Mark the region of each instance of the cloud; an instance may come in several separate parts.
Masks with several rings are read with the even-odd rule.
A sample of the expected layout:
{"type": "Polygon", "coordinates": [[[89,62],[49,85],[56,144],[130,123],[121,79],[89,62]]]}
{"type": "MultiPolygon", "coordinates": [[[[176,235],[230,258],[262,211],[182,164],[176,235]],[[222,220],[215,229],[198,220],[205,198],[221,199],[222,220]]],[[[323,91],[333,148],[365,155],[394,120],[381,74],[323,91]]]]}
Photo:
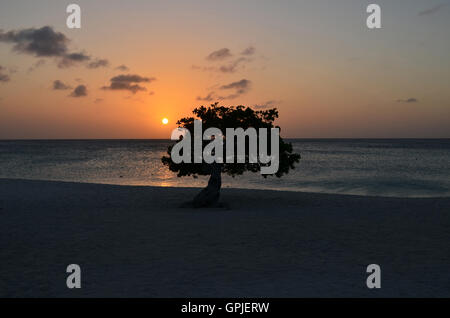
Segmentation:
{"type": "MultiPolygon", "coordinates": [[[[68,46],[70,41],[63,33],[55,31],[51,26],[45,26],[40,28],[30,28],[17,30],[13,30],[6,32],[0,31],[0,42],[13,44],[13,51],[18,53],[31,55],[35,57],[44,58],[56,58],[58,67],[63,68],[69,67],[73,65],[90,61],[92,57],[88,54],[83,52],[70,52],[68,46]]],[[[95,68],[108,65],[110,63],[105,59],[96,59],[87,65],[88,68],[95,68]]]]}
{"type": "Polygon", "coordinates": [[[58,64],[59,69],[60,68],[66,68],[74,65],[77,63],[85,62],[89,60],[90,60],[90,56],[87,55],[81,52],[78,53],[73,53],[67,54],[63,56],[58,64]]]}
{"type": "Polygon", "coordinates": [[[251,62],[251,59],[242,57],[223,65],[217,67],[215,66],[204,66],[192,65],[192,69],[194,70],[198,70],[206,72],[214,72],[229,73],[233,73],[237,71],[243,67],[245,63],[251,62]]]}
{"type": "Polygon", "coordinates": [[[441,10],[443,8],[447,6],[448,4],[441,3],[433,7],[422,11],[418,13],[418,16],[425,16],[434,14],[441,10]]]}
{"type": "Polygon", "coordinates": [[[109,61],[106,59],[95,59],[94,61],[90,62],[87,66],[87,68],[94,69],[102,67],[108,67],[109,65],[109,61]]]}
{"type": "Polygon", "coordinates": [[[40,59],[30,67],[28,68],[28,72],[32,72],[38,68],[44,65],[45,64],[45,60],[44,59],[40,59]]]}
{"type": "Polygon", "coordinates": [[[276,103],[276,101],[271,100],[269,101],[268,101],[264,103],[258,104],[256,104],[252,107],[255,109],[263,109],[272,108],[276,103]]]}
{"type": "Polygon", "coordinates": [[[213,66],[204,66],[192,65],[192,69],[196,70],[207,71],[218,71],[218,68],[213,66]]]}
{"type": "Polygon", "coordinates": [[[248,56],[253,55],[256,51],[256,50],[253,46],[249,46],[251,47],[248,47],[241,52],[241,55],[245,55],[248,56]]]}
{"type": "Polygon", "coordinates": [[[152,77],[151,78],[145,77],[143,77],[139,75],[135,75],[127,74],[128,75],[122,74],[124,75],[119,75],[112,78],[111,77],[111,82],[127,82],[131,83],[134,82],[138,83],[143,82],[151,82],[156,80],[156,78],[152,77]]]}
{"type": "Polygon", "coordinates": [[[224,85],[219,88],[222,89],[236,89],[238,93],[245,93],[249,88],[251,83],[250,81],[246,79],[242,79],[242,80],[230,83],[231,84],[224,85]]]}
{"type": "Polygon", "coordinates": [[[8,75],[0,73],[0,82],[6,82],[10,81],[10,77],[8,75]]]}
{"type": "Polygon", "coordinates": [[[53,83],[53,90],[66,90],[71,89],[71,86],[66,85],[66,84],[59,80],[55,80],[53,83]]]}
{"type": "Polygon", "coordinates": [[[221,72],[226,73],[233,73],[238,69],[239,65],[243,64],[244,63],[252,61],[250,59],[241,57],[241,58],[238,59],[226,65],[221,66],[219,69],[221,72]]]}
{"type": "Polygon", "coordinates": [[[123,74],[114,77],[110,79],[110,85],[101,87],[104,90],[127,90],[135,94],[140,91],[145,91],[148,89],[135,83],[151,83],[157,79],[153,77],[143,77],[139,75],[127,74],[123,74]]]}
{"type": "Polygon", "coordinates": [[[125,65],[123,64],[118,66],[114,69],[117,70],[123,71],[127,71],[130,69],[125,65]]]}
{"type": "Polygon", "coordinates": [[[227,48],[223,48],[209,54],[206,58],[207,60],[212,61],[220,61],[232,56],[232,55],[229,49],[227,48]]]}
{"type": "Polygon", "coordinates": [[[10,77],[8,75],[4,74],[1,74],[0,72],[0,82],[6,82],[10,81],[10,77]]]}
{"type": "Polygon", "coordinates": [[[32,28],[24,29],[18,31],[0,32],[0,42],[10,43],[14,44],[13,48],[16,52],[31,54],[40,57],[47,57],[64,56],[67,52],[67,44],[69,41],[67,37],[63,34],[55,31],[49,26],[45,26],[39,29],[32,28]]]}
{"type": "Polygon", "coordinates": [[[229,91],[233,91],[229,94],[224,96],[218,95],[213,91],[209,93],[205,96],[204,97],[200,96],[197,96],[196,100],[201,101],[207,101],[209,102],[215,100],[220,100],[233,99],[238,97],[243,94],[247,93],[250,90],[251,86],[251,81],[250,81],[246,79],[242,79],[242,80],[230,83],[230,84],[223,85],[219,87],[220,90],[229,91]]]}
{"type": "Polygon", "coordinates": [[[106,86],[102,87],[102,89],[107,90],[127,90],[133,93],[134,94],[140,91],[144,91],[148,90],[144,87],[137,84],[132,84],[125,82],[111,82],[110,86],[106,86]]]}
{"type": "Polygon", "coordinates": [[[82,97],[87,96],[87,89],[85,85],[78,85],[69,96],[72,97],[82,97]]]}
{"type": "Polygon", "coordinates": [[[414,103],[418,102],[418,99],[414,98],[409,98],[407,99],[401,99],[397,100],[397,102],[402,103],[414,103]]]}
{"type": "Polygon", "coordinates": [[[0,66],[0,82],[4,82],[2,83],[9,82],[10,80],[10,76],[6,74],[4,74],[4,72],[6,69],[4,67],[0,66]]]}
{"type": "Polygon", "coordinates": [[[209,93],[207,96],[204,97],[198,96],[197,97],[196,99],[199,101],[210,101],[214,100],[214,92],[209,93]]]}
{"type": "Polygon", "coordinates": [[[242,79],[242,80],[234,82],[231,83],[226,85],[220,86],[221,91],[222,90],[234,90],[234,92],[226,96],[220,96],[217,98],[221,100],[228,99],[233,99],[240,96],[241,95],[246,93],[250,90],[251,86],[251,81],[250,81],[246,79],[242,79]]]}
{"type": "MultiPolygon", "coordinates": [[[[251,46],[245,49],[239,54],[244,55],[235,59],[225,64],[218,66],[204,66],[192,65],[192,69],[204,71],[209,71],[225,73],[233,73],[240,69],[244,68],[246,64],[251,62],[254,60],[250,56],[256,53],[256,49],[251,46]]],[[[217,62],[221,62],[227,58],[232,56],[230,49],[224,48],[213,52],[206,57],[207,60],[217,62]]]]}
{"type": "Polygon", "coordinates": [[[94,100],[94,103],[99,103],[103,102],[103,99],[102,98],[98,98],[94,100]]]}

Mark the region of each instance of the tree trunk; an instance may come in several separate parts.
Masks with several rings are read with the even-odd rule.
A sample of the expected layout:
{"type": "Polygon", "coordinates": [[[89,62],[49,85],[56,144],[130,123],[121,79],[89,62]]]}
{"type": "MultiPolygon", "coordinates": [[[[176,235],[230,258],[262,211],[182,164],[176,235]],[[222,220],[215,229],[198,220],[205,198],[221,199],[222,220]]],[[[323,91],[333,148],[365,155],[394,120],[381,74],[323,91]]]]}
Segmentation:
{"type": "Polygon", "coordinates": [[[211,174],[206,188],[202,189],[200,193],[196,195],[193,201],[193,205],[195,208],[210,207],[218,206],[218,202],[220,197],[221,181],[221,165],[217,163],[213,163],[211,166],[211,174]]]}

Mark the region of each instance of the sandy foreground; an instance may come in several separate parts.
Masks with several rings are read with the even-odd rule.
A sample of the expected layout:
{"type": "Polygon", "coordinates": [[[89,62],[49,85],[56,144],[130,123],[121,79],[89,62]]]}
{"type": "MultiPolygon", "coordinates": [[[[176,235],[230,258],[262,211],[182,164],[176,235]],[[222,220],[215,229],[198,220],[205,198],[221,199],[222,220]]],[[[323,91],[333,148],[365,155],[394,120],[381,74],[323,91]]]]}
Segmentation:
{"type": "Polygon", "coordinates": [[[450,296],[450,198],[404,199],[254,190],[223,189],[222,201],[230,205],[230,209],[196,209],[180,208],[180,204],[192,198],[200,189],[121,186],[57,182],[0,179],[0,296],[5,297],[310,297],[361,297],[450,296]],[[82,273],[82,289],[72,290],[66,287],[66,266],[73,263],[80,264],[82,273]],[[380,264],[382,289],[370,290],[366,287],[366,266],[373,263],[380,264]]]}

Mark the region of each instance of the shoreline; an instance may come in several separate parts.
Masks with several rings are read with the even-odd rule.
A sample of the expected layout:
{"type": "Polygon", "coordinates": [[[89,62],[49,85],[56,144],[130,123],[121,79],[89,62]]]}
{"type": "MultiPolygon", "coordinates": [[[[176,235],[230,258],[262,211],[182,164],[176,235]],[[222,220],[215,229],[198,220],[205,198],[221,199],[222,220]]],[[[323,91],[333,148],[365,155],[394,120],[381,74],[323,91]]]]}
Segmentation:
{"type": "MultiPolygon", "coordinates": [[[[273,189],[251,188],[227,187],[222,186],[221,191],[225,191],[229,190],[234,191],[256,191],[279,192],[313,195],[322,195],[343,196],[367,198],[378,199],[388,198],[399,199],[450,199],[450,196],[433,196],[429,195],[415,196],[374,195],[351,194],[347,193],[339,193],[329,192],[293,190],[285,189],[273,189]]],[[[56,183],[69,184],[92,185],[97,185],[119,187],[151,188],[156,189],[185,189],[190,191],[203,189],[207,184],[207,179],[204,186],[194,187],[159,186],[140,184],[125,184],[111,183],[91,182],[71,181],[38,179],[16,178],[4,178],[0,177],[0,182],[5,181],[18,181],[33,182],[56,183]]]]}
{"type": "Polygon", "coordinates": [[[447,252],[450,239],[450,198],[400,198],[226,188],[222,190],[222,201],[230,205],[230,209],[209,208],[205,209],[179,208],[182,203],[193,198],[200,188],[131,186],[11,179],[0,179],[0,296],[7,297],[450,297],[450,256],[447,252]],[[380,264],[382,272],[382,289],[370,290],[365,286],[367,264],[380,264]],[[66,266],[79,263],[82,271],[82,289],[72,291],[66,287],[66,266]]]}

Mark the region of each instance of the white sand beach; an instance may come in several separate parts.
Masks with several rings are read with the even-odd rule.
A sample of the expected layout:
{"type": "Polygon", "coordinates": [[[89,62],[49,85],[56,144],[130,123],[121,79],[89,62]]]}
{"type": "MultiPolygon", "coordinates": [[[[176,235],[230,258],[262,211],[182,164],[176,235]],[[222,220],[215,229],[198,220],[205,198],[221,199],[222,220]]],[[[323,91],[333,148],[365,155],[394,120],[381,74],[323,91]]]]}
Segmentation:
{"type": "Polygon", "coordinates": [[[192,198],[200,189],[126,186],[0,179],[0,297],[286,297],[407,297],[450,296],[450,198],[389,198],[255,190],[223,189],[221,200],[229,205],[231,209],[199,209],[179,208],[180,204],[192,198]],[[382,289],[370,290],[366,287],[366,266],[373,263],[380,264],[382,272],[382,289]],[[80,264],[82,273],[82,289],[71,290],[66,287],[66,266],[73,263],[80,264]]]}

